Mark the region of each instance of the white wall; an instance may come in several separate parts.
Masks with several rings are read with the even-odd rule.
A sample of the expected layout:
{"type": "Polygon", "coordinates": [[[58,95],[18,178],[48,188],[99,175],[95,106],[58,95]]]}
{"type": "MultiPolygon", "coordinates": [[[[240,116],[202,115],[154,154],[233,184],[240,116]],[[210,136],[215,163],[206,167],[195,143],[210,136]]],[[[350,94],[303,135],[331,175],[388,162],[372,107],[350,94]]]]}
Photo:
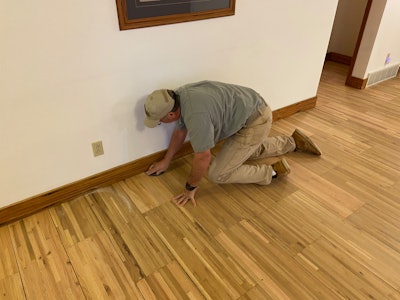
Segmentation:
{"type": "Polygon", "coordinates": [[[372,49],[371,56],[367,68],[366,75],[372,71],[378,70],[384,67],[387,55],[390,54],[391,59],[391,63],[386,66],[400,62],[400,1],[396,0],[387,0],[380,25],[374,45],[372,49]]]}
{"type": "Polygon", "coordinates": [[[400,33],[400,2],[397,0],[377,0],[372,2],[370,15],[367,21],[362,41],[360,45],[359,53],[354,68],[352,75],[358,78],[367,78],[370,72],[384,68],[387,54],[391,54],[392,61],[391,64],[400,62],[400,45],[399,41],[400,33]]]}
{"type": "Polygon", "coordinates": [[[338,6],[328,48],[328,52],[336,53],[352,57],[353,55],[360,30],[361,24],[364,16],[367,0],[339,0],[338,6]]]}
{"type": "Polygon", "coordinates": [[[184,83],[205,79],[219,80],[250,86],[262,93],[274,110],[315,96],[334,18],[337,0],[272,1],[256,0],[236,1],[236,15],[231,17],[125,31],[119,31],[115,2],[106,0],[66,1],[39,0],[33,1],[12,1],[0,0],[0,171],[0,207],[2,207],[134,160],[166,148],[172,126],[161,126],[153,130],[144,128],[142,107],[146,95],[154,89],[165,87],[175,88],[184,83]],[[93,159],[91,151],[91,142],[103,140],[105,155],[93,159]]]}

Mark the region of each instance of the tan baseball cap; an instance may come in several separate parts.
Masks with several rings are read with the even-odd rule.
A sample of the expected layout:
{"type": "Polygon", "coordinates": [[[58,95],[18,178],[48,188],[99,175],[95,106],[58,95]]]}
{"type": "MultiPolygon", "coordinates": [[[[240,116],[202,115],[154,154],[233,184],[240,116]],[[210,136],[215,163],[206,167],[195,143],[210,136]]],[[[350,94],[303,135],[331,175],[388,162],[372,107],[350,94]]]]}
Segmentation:
{"type": "Polygon", "coordinates": [[[167,89],[160,89],[153,92],[148,96],[144,105],[145,113],[146,113],[146,117],[143,124],[147,127],[152,128],[156,127],[162,118],[166,116],[173,108],[175,102],[173,98],[169,94],[167,89]]]}

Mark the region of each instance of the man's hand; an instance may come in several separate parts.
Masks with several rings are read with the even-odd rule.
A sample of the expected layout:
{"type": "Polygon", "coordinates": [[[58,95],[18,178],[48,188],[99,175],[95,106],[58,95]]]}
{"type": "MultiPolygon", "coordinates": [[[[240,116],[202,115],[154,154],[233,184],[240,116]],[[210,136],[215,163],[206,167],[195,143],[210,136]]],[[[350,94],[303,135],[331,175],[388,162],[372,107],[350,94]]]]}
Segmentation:
{"type": "Polygon", "coordinates": [[[184,206],[189,200],[192,202],[193,206],[197,206],[197,204],[194,196],[197,190],[197,188],[196,187],[193,191],[189,191],[185,189],[182,193],[174,197],[175,203],[180,206],[184,206]]]}
{"type": "Polygon", "coordinates": [[[163,173],[167,170],[169,166],[169,162],[167,160],[164,159],[160,161],[153,163],[145,173],[147,175],[159,175],[163,173]]]}
{"type": "Polygon", "coordinates": [[[173,157],[177,151],[181,148],[183,144],[187,134],[187,130],[186,128],[181,130],[177,128],[175,128],[173,133],[171,137],[170,143],[166,154],[165,155],[163,159],[157,162],[153,163],[145,173],[145,174],[150,175],[159,175],[167,170],[171,161],[172,161],[173,157]]]}

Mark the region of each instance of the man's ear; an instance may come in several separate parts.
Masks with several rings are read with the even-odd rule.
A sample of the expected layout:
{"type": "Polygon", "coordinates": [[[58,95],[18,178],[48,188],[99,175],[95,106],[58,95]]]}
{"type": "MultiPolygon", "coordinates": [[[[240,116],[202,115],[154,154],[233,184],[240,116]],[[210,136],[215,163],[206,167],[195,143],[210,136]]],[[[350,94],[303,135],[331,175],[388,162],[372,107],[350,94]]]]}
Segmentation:
{"type": "Polygon", "coordinates": [[[174,119],[176,115],[175,112],[169,112],[167,115],[168,118],[170,119],[174,119]]]}
{"type": "Polygon", "coordinates": [[[172,112],[172,111],[167,114],[168,119],[175,121],[180,117],[180,109],[176,110],[178,111],[172,112]]]}

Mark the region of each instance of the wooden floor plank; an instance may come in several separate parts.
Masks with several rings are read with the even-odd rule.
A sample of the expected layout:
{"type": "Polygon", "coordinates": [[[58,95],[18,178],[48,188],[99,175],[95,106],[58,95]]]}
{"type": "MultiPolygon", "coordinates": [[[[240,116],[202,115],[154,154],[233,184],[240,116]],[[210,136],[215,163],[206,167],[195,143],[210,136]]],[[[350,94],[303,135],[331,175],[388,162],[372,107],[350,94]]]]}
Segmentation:
{"type": "Polygon", "coordinates": [[[393,296],[397,293],[395,289],[383,281],[366,267],[354,260],[352,256],[341,249],[339,245],[334,242],[321,238],[308,247],[302,254],[312,261],[318,267],[319,277],[322,282],[327,285],[333,290],[337,290],[338,294],[351,299],[386,299],[389,295],[393,296]]]}
{"type": "Polygon", "coordinates": [[[140,274],[146,276],[166,265],[170,262],[172,258],[168,249],[164,246],[159,238],[133,203],[127,198],[124,195],[117,185],[115,185],[113,191],[99,191],[86,198],[87,199],[97,218],[102,221],[104,230],[109,233],[110,240],[115,241],[114,244],[121,253],[128,251],[127,255],[123,255],[126,260],[128,256],[134,258],[134,263],[140,270],[140,274]]]}
{"type": "Polygon", "coordinates": [[[0,228],[0,293],[0,299],[25,299],[25,294],[14,251],[8,227],[4,226],[0,228]]]}
{"type": "Polygon", "coordinates": [[[58,236],[48,211],[44,211],[9,225],[10,233],[25,292],[28,299],[84,299],[83,292],[72,265],[58,236]]]}
{"type": "MultiPolygon", "coordinates": [[[[322,206],[317,201],[309,201],[307,197],[302,196],[297,198],[297,202],[292,202],[298,206],[295,210],[299,216],[307,216],[309,222],[315,227],[319,229],[323,237],[335,245],[342,248],[342,251],[352,256],[352,259],[362,265],[367,267],[369,271],[375,274],[379,274],[378,278],[388,283],[392,288],[397,289],[400,283],[396,269],[400,268],[399,262],[400,260],[399,250],[389,246],[368,232],[358,228],[352,224],[351,219],[342,219],[322,206]]],[[[310,257],[306,255],[308,247],[301,253],[320,269],[320,265],[310,257]]],[[[377,221],[373,219],[368,219],[369,225],[377,221]]]]}
{"type": "Polygon", "coordinates": [[[254,285],[253,281],[249,283],[250,277],[243,276],[244,273],[241,266],[233,260],[227,259],[228,254],[224,250],[214,239],[212,235],[210,235],[197,224],[190,221],[174,203],[167,203],[148,213],[146,218],[152,226],[158,233],[172,253],[176,259],[183,267],[185,271],[207,299],[219,298],[237,298],[242,294],[250,287],[254,285]]]}

